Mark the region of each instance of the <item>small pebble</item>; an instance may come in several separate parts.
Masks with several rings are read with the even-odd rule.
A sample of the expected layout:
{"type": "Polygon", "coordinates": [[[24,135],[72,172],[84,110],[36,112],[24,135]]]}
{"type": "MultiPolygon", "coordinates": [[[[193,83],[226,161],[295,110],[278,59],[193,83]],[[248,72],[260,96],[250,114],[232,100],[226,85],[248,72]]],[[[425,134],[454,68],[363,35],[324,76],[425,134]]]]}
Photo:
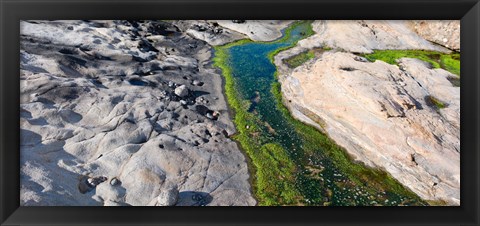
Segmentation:
{"type": "Polygon", "coordinates": [[[112,178],[110,181],[110,185],[114,186],[118,185],[120,181],[116,178],[112,178]]]}

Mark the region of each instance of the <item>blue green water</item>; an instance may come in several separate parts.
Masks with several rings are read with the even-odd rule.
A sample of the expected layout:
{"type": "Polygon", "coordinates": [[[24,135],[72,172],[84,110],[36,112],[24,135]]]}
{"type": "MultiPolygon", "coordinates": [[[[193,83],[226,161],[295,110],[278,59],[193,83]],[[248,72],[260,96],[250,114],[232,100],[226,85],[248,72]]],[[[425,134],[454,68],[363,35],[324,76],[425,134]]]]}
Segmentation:
{"type": "MultiPolygon", "coordinates": [[[[261,134],[249,139],[255,144],[246,144],[241,142],[241,145],[250,145],[257,148],[267,144],[277,144],[287,154],[288,160],[294,164],[294,189],[300,194],[299,203],[294,204],[307,205],[332,205],[336,206],[351,205],[422,205],[421,200],[407,191],[404,194],[400,184],[393,185],[396,189],[391,188],[391,184],[383,185],[386,174],[378,171],[373,171],[350,161],[347,166],[340,160],[336,161],[338,154],[332,154],[332,149],[337,150],[331,142],[322,143],[328,137],[312,128],[304,125],[292,118],[281,103],[280,97],[272,93],[272,86],[278,84],[275,75],[276,69],[268,57],[272,53],[280,49],[292,46],[298,41],[305,38],[311,28],[310,23],[305,21],[294,25],[287,36],[272,42],[249,42],[229,47],[225,50],[228,55],[228,66],[231,71],[238,100],[249,102],[248,112],[254,115],[256,126],[261,128],[261,134]],[[353,174],[350,168],[361,169],[365,174],[353,174]]],[[[282,203],[283,199],[279,197],[278,205],[293,203],[282,203]]],[[[282,180],[280,175],[279,178],[272,178],[272,180],[282,180]]],[[[256,191],[258,195],[265,191],[256,191]]],[[[272,196],[276,194],[266,194],[272,196]]]]}
{"type": "Polygon", "coordinates": [[[233,76],[236,78],[235,82],[241,97],[240,98],[248,100],[253,99],[259,94],[260,99],[257,103],[253,103],[249,110],[257,114],[261,121],[266,122],[274,129],[275,133],[271,133],[265,134],[269,140],[278,141],[288,150],[301,146],[301,141],[294,129],[283,116],[277,107],[277,101],[271,91],[272,84],[275,80],[274,75],[276,68],[268,58],[268,54],[278,49],[290,46],[300,39],[304,38],[304,30],[307,23],[302,26],[298,26],[292,30],[288,39],[278,43],[274,42],[266,43],[257,42],[236,46],[230,48],[230,59],[233,76]]]}

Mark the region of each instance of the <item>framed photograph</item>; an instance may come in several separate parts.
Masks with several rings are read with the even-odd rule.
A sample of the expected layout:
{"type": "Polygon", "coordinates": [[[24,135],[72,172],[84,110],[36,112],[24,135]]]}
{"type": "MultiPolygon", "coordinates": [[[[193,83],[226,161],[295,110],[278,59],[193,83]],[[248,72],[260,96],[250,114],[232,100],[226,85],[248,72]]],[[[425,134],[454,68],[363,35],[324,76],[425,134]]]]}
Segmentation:
{"type": "Polygon", "coordinates": [[[0,153],[1,168],[0,225],[212,225],[479,225],[479,104],[480,4],[477,0],[395,1],[229,1],[100,0],[96,1],[53,0],[23,1],[1,0],[0,153]]]}

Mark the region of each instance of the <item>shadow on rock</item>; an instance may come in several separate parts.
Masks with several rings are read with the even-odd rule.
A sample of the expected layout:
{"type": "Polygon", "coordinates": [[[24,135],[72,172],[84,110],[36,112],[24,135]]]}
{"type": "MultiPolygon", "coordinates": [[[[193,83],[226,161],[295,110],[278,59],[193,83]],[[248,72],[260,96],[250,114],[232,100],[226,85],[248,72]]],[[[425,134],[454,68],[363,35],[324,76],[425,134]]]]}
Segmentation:
{"type": "Polygon", "coordinates": [[[25,206],[53,206],[64,205],[68,206],[77,205],[87,205],[92,206],[101,205],[102,203],[92,198],[91,195],[84,195],[79,192],[78,187],[78,181],[84,176],[78,173],[65,168],[74,167],[77,163],[77,158],[64,150],[65,141],[52,142],[47,144],[42,143],[43,137],[39,134],[29,130],[21,129],[20,134],[21,145],[20,146],[20,184],[22,187],[22,191],[20,195],[20,205],[25,206]],[[30,199],[28,195],[28,191],[35,193],[36,199],[30,199]]]}

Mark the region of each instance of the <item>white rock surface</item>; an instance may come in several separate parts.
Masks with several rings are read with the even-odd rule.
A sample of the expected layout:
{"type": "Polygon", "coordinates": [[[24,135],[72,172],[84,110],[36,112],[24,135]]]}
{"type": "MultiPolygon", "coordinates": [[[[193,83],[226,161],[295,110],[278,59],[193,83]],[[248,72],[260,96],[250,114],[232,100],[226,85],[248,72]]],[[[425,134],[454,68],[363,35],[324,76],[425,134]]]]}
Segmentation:
{"type": "Polygon", "coordinates": [[[170,189],[163,190],[157,198],[157,206],[173,206],[177,203],[178,199],[178,195],[179,193],[177,189],[175,188],[168,188],[170,189]]]}
{"type": "Polygon", "coordinates": [[[300,41],[297,45],[306,48],[321,47],[326,46],[332,48],[337,48],[348,52],[363,53],[370,53],[374,50],[383,49],[418,49],[433,50],[445,52],[449,52],[449,50],[435,45],[424,39],[411,29],[411,25],[409,21],[393,20],[322,20],[313,22],[312,27],[316,34],[306,39],[300,41]]]}
{"type": "Polygon", "coordinates": [[[186,35],[186,31],[165,22],[146,21],[142,23],[119,21],[22,21],[20,25],[21,31],[21,102],[21,179],[21,206],[48,205],[56,206],[101,205],[117,206],[130,205],[147,205],[158,198],[168,183],[176,185],[179,191],[178,205],[253,205],[257,202],[251,196],[246,162],[236,143],[224,135],[224,131],[235,131],[234,127],[228,115],[226,102],[222,93],[221,76],[208,64],[211,56],[211,46],[186,35]],[[104,176],[108,179],[83,195],[78,187],[82,178],[104,176]],[[169,81],[191,90],[191,95],[180,97],[174,96],[174,88],[168,86],[169,81]],[[222,112],[218,120],[207,119],[204,114],[206,110],[222,112]],[[202,202],[191,202],[191,194],[202,194],[202,202]],[[209,103],[195,104],[194,99],[202,96],[209,103]],[[193,80],[205,81],[203,86],[191,86],[193,80]],[[115,176],[120,182],[115,185],[109,183],[115,176]],[[179,101],[186,100],[188,105],[182,106],[179,101]]]}
{"type": "Polygon", "coordinates": [[[216,21],[200,20],[177,20],[171,22],[183,30],[186,30],[186,34],[194,38],[205,41],[210,45],[214,46],[219,45],[223,45],[233,41],[246,38],[243,34],[220,26],[216,21]]]}
{"type": "Polygon", "coordinates": [[[223,27],[236,31],[245,35],[249,38],[254,41],[272,41],[281,37],[282,35],[282,30],[294,21],[290,20],[247,20],[243,23],[235,23],[231,20],[217,20],[216,22],[223,27]]]}

